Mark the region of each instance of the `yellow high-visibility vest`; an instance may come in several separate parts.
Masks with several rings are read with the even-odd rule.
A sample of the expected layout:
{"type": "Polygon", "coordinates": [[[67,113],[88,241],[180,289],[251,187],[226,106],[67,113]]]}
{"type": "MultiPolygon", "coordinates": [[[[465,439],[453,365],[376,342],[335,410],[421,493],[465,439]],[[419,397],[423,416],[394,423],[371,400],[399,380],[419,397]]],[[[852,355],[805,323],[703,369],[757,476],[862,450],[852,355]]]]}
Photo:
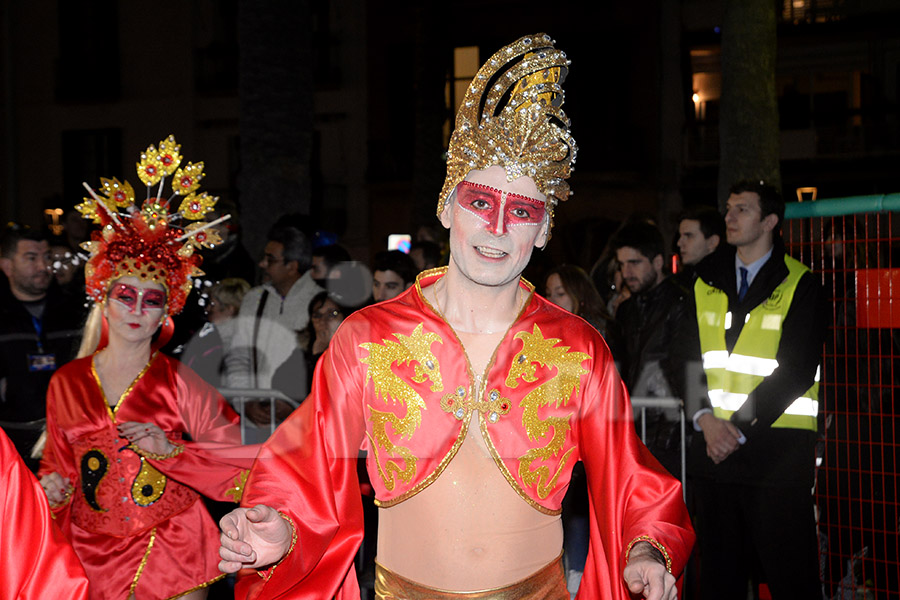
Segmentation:
{"type": "MultiPolygon", "coordinates": [[[[708,394],[715,416],[727,419],[744,404],[751,392],[779,366],[776,357],[782,333],[782,324],[787,314],[800,279],[809,269],[786,254],[784,258],[789,273],[766,300],[750,312],[731,354],[727,350],[725,333],[732,325],[732,315],[728,308],[728,297],[724,291],[709,285],[698,277],[695,285],[696,306],[703,365],[707,378],[708,394]]],[[[813,386],[802,396],[796,399],[771,426],[775,427],[817,430],[818,392],[820,369],[817,369],[813,386]]]]}

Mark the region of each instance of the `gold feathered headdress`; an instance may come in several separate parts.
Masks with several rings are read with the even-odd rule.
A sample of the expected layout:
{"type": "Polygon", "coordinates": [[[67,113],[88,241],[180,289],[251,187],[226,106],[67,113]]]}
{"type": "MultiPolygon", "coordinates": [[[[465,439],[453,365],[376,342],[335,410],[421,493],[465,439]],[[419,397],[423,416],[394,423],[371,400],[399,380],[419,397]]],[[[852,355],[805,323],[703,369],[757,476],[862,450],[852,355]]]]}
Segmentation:
{"type": "Polygon", "coordinates": [[[204,173],[204,163],[189,163],[179,169],[182,158],[176,139],[170,135],[156,147],[151,145],[142,153],[136,166],[138,176],[147,187],[147,197],[138,205],[131,183],[101,177],[100,195],[85,184],[91,195],[76,207],[84,217],[101,226],[82,247],[91,252],[86,268],[86,292],[95,301],[100,303],[104,299],[111,281],[127,275],[162,284],[168,292],[167,311],[171,316],[180,312],[191,289],[191,278],[203,274],[199,267],[201,260],[194,250],[213,247],[222,241],[212,226],[228,217],[207,224],[203,219],[219,199],[197,191],[204,173]],[[163,198],[163,188],[167,178],[171,180],[172,196],[163,198]],[[173,201],[178,195],[184,197],[174,211],[173,201]]]}
{"type": "Polygon", "coordinates": [[[541,192],[547,196],[547,208],[552,224],[553,209],[559,201],[565,200],[571,194],[567,181],[573,169],[577,147],[569,132],[570,122],[562,110],[564,95],[561,85],[570,63],[563,52],[553,47],[554,41],[545,33],[524,37],[498,51],[482,66],[469,86],[456,117],[456,125],[449,144],[446,179],[439,200],[437,214],[441,214],[454,190],[470,171],[483,169],[496,165],[505,167],[508,182],[523,176],[532,178],[541,192]]]}

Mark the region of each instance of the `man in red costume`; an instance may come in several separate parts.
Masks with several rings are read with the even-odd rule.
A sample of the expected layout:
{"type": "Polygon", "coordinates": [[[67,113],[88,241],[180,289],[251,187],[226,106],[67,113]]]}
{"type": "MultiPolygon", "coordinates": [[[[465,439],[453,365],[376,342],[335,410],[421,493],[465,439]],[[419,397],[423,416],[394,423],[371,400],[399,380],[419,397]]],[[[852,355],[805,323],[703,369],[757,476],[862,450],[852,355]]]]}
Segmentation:
{"type": "Polygon", "coordinates": [[[482,67],[465,96],[450,146],[447,177],[438,206],[439,219],[450,231],[450,266],[422,273],[413,287],[392,300],[360,310],[344,321],[315,372],[311,396],[271,438],[255,463],[240,508],[221,519],[220,569],[230,573],[249,566],[260,574],[239,581],[238,598],[359,598],[353,560],[362,537],[362,511],[355,465],[359,450],[367,450],[367,465],[379,510],[375,589],[377,599],[526,598],[568,599],[561,559],[562,529],[559,513],[575,462],[585,461],[591,503],[590,548],[580,593],[583,598],[629,598],[629,591],[655,599],[671,599],[694,538],[677,481],[664,472],[634,435],[631,405],[604,341],[589,324],[542,299],[520,276],[534,249],[547,243],[555,204],[569,195],[567,182],[576,149],[561,108],[567,60],[546,34],[524,37],[498,52],[482,67]]]}
{"type": "Polygon", "coordinates": [[[64,596],[73,599],[84,599],[88,597],[88,580],[77,557],[53,521],[44,492],[4,432],[0,431],[0,538],[0,554],[3,558],[3,573],[0,579],[0,598],[29,600],[64,596]]]}

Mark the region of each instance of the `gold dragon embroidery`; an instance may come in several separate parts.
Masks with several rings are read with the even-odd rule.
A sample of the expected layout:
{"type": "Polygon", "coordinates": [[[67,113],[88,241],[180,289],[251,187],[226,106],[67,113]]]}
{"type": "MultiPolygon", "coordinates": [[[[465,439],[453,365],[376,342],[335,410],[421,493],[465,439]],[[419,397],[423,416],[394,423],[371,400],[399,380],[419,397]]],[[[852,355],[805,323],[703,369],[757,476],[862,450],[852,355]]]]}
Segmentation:
{"type": "Polygon", "coordinates": [[[573,393],[579,393],[581,375],[589,371],[582,366],[583,361],[591,359],[590,355],[580,352],[569,352],[569,346],[556,346],[562,340],[554,338],[545,339],[539,327],[535,323],[533,332],[522,331],[515,335],[515,339],[522,340],[522,350],[514,357],[505,383],[508,388],[516,388],[519,384],[519,379],[529,383],[537,381],[535,365],[556,369],[556,375],[527,394],[520,403],[524,410],[522,421],[529,439],[533,441],[547,437],[552,428],[553,432],[548,442],[542,446],[530,449],[519,458],[519,475],[526,486],[537,485],[537,495],[543,499],[549,495],[574,448],[570,448],[560,459],[555,473],[551,476],[548,466],[540,466],[532,471],[532,465],[537,461],[548,460],[560,453],[570,426],[570,416],[550,416],[544,419],[539,418],[539,409],[552,403],[558,408],[567,404],[573,393]]]}
{"type": "Polygon", "coordinates": [[[381,411],[369,406],[372,432],[369,436],[380,475],[387,489],[392,491],[396,484],[395,476],[408,484],[415,474],[417,459],[407,447],[396,445],[389,439],[388,424],[391,428],[391,434],[401,440],[410,438],[421,423],[422,418],[421,411],[426,409],[425,402],[412,386],[397,375],[392,369],[393,365],[413,364],[415,375],[411,378],[416,384],[431,380],[431,392],[441,392],[443,388],[438,360],[431,351],[431,346],[434,342],[443,343],[439,335],[432,332],[424,332],[421,322],[409,336],[398,333],[391,334],[398,340],[383,339],[381,343],[363,343],[359,345],[370,354],[359,361],[369,366],[366,375],[366,385],[370,377],[374,383],[376,395],[385,402],[400,403],[406,407],[406,415],[401,418],[389,411],[381,411]],[[387,460],[382,468],[380,446],[386,455],[392,455],[403,461],[403,469],[396,460],[387,460]]]}

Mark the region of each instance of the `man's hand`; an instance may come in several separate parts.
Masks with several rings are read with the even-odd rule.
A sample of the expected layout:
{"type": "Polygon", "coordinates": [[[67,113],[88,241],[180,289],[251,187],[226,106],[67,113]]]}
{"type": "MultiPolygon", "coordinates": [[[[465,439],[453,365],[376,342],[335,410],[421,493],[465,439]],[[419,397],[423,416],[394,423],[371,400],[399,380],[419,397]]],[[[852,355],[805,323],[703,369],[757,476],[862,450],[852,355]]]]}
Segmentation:
{"type": "Polygon", "coordinates": [[[164,455],[170,454],[176,447],[168,439],[162,429],[153,423],[131,422],[125,422],[117,426],[120,435],[131,443],[136,445],[142,450],[153,454],[164,455]]]}
{"type": "Polygon", "coordinates": [[[264,505],[258,505],[252,508],[238,508],[224,516],[219,522],[221,530],[219,555],[222,559],[219,564],[219,570],[225,573],[234,573],[243,568],[260,568],[277,563],[286,555],[290,548],[293,533],[289,524],[276,510],[264,505]]]}
{"type": "Polygon", "coordinates": [[[634,594],[639,594],[648,600],[677,600],[676,578],[667,571],[659,553],[653,546],[646,542],[640,542],[634,545],[629,555],[628,562],[623,572],[623,577],[630,592],[634,594]]]}
{"type": "Polygon", "coordinates": [[[707,454],[714,463],[719,464],[740,447],[739,439],[741,438],[741,433],[734,424],[729,421],[717,417],[708,413],[699,417],[698,422],[704,436],[706,443],[707,454]]]}

